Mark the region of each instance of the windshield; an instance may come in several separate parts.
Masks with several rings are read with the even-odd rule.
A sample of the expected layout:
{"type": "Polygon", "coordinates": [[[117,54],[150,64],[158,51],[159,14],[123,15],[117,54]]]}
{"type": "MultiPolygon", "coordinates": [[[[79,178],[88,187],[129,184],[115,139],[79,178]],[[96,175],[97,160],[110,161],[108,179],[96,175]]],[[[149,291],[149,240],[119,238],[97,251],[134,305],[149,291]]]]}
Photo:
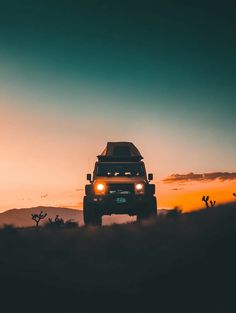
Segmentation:
{"type": "Polygon", "coordinates": [[[144,168],[143,164],[131,163],[117,163],[119,164],[113,163],[100,163],[102,164],[97,164],[96,171],[96,175],[98,176],[117,177],[133,177],[144,176],[145,171],[144,168]]]}

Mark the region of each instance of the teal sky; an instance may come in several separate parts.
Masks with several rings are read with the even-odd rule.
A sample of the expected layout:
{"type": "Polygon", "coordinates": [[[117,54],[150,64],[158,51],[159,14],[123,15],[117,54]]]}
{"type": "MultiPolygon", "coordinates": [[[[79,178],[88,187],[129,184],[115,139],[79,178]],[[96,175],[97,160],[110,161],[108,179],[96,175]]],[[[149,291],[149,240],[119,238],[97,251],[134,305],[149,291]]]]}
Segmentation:
{"type": "Polygon", "coordinates": [[[235,18],[232,2],[221,2],[193,1],[125,1],[118,2],[90,0],[78,1],[36,1],[24,0],[22,1],[1,1],[0,14],[0,42],[1,64],[1,81],[13,83],[31,93],[60,99],[69,95],[75,107],[79,107],[76,102],[77,96],[86,97],[91,91],[103,100],[117,99],[122,107],[133,101],[138,110],[145,102],[145,109],[149,107],[176,115],[180,111],[191,118],[193,114],[202,115],[205,122],[218,124],[221,120],[221,126],[228,126],[235,113],[235,54],[236,50],[235,39],[235,18]]]}
{"type": "MultiPolygon", "coordinates": [[[[36,2],[32,0],[12,1],[0,0],[0,78],[1,108],[8,111],[9,124],[2,123],[2,133],[5,141],[14,146],[14,142],[10,136],[12,124],[15,131],[14,141],[23,146],[27,138],[21,134],[32,133],[37,138],[44,138],[39,142],[35,139],[34,149],[44,149],[47,156],[53,152],[43,144],[52,140],[65,146],[70,149],[81,143],[83,147],[87,146],[86,157],[82,158],[79,149],[75,153],[84,169],[81,175],[88,170],[88,158],[92,167],[94,157],[104,146],[107,140],[121,140],[134,141],[143,152],[152,171],[164,176],[175,172],[234,171],[236,160],[235,134],[236,130],[235,118],[236,112],[236,44],[235,39],[236,23],[234,5],[233,1],[129,1],[101,1],[97,0],[69,1],[44,0],[36,2]]],[[[11,167],[18,162],[12,159],[11,167]]],[[[2,113],[1,121],[7,121],[2,113]]],[[[76,160],[72,168],[76,168],[76,160]]]]}

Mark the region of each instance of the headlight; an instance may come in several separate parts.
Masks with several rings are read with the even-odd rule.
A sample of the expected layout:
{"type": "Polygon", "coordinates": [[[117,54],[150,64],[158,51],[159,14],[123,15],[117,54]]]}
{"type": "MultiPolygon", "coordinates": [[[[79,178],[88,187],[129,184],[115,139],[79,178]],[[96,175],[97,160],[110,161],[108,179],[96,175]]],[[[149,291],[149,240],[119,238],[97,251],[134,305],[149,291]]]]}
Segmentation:
{"type": "Polygon", "coordinates": [[[135,185],[135,192],[140,194],[144,193],[144,184],[138,183],[136,184],[135,185]]]}
{"type": "Polygon", "coordinates": [[[106,185],[103,183],[97,183],[96,185],[95,183],[94,189],[96,194],[105,194],[106,190],[106,185]]]}
{"type": "Polygon", "coordinates": [[[138,185],[137,183],[135,187],[137,191],[139,191],[143,189],[143,185],[139,183],[138,185]]]}
{"type": "Polygon", "coordinates": [[[98,191],[103,191],[105,188],[104,184],[100,183],[96,186],[96,187],[98,191]]]}

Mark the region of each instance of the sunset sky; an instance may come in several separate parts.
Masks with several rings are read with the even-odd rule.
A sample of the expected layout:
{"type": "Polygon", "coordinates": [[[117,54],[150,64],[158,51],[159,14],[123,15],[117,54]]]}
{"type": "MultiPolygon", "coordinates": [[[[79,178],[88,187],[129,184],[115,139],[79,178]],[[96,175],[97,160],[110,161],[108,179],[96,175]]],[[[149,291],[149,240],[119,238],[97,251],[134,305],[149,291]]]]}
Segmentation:
{"type": "Polygon", "coordinates": [[[0,0],[0,202],[0,210],[41,205],[63,206],[81,208],[86,173],[92,171],[96,157],[105,146],[107,141],[132,141],[142,153],[148,171],[153,173],[160,208],[180,206],[185,210],[202,207],[201,198],[203,194],[208,194],[218,202],[233,200],[232,192],[236,192],[236,147],[235,143],[236,121],[236,43],[235,39],[236,21],[232,1],[225,1],[222,8],[222,1],[199,1],[130,1],[69,0],[65,1],[46,0],[38,1],[29,0],[15,1],[0,0]],[[198,176],[188,173],[207,174],[198,176]]]}

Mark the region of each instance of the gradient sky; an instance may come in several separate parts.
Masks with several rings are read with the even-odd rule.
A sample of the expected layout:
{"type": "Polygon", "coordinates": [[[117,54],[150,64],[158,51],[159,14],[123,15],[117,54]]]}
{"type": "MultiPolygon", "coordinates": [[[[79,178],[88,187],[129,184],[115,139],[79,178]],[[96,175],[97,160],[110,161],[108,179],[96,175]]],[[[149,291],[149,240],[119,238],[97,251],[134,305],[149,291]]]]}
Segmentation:
{"type": "Polygon", "coordinates": [[[59,205],[79,207],[82,198],[86,172],[91,171],[97,154],[103,149],[107,141],[133,141],[144,155],[147,167],[155,176],[155,182],[159,182],[159,202],[162,207],[185,206],[188,198],[189,206],[196,207],[202,205],[197,200],[203,192],[208,191],[219,201],[228,201],[236,187],[235,181],[192,182],[178,189],[160,181],[173,173],[234,172],[236,162],[235,125],[236,107],[236,44],[235,40],[236,22],[233,1],[124,1],[73,0],[61,1],[44,0],[36,2],[32,0],[12,1],[0,1],[0,195],[0,210],[15,207],[38,205],[59,205]]]}

